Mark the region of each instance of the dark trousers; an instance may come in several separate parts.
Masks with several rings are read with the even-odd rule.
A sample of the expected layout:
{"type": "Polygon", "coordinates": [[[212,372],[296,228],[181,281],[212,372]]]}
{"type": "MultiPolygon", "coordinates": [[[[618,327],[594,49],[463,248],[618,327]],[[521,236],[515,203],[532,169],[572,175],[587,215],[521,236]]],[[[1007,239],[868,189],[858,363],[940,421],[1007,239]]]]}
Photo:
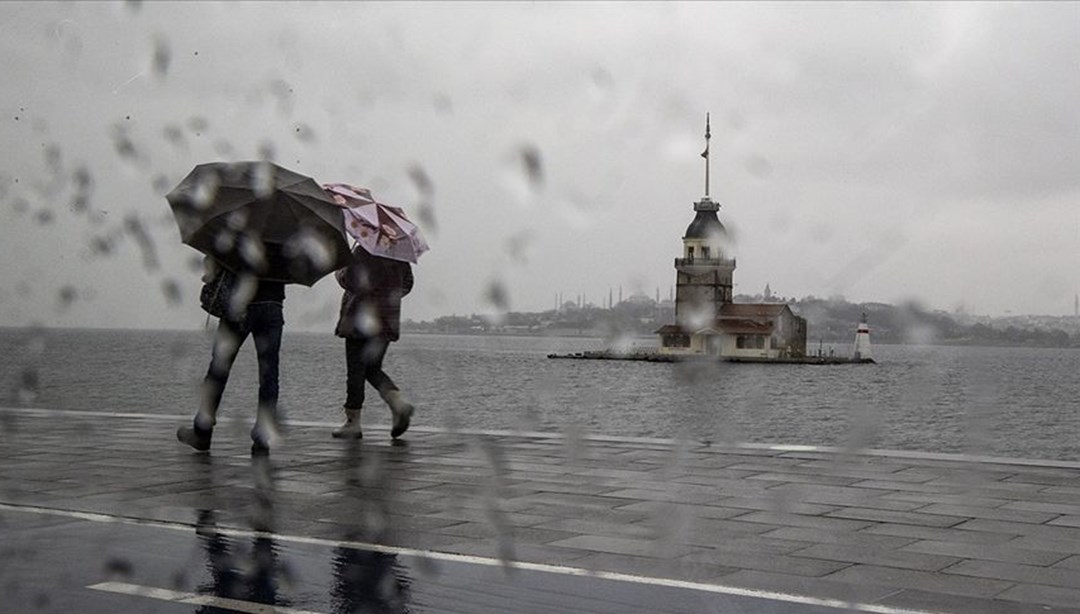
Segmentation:
{"type": "Polygon", "coordinates": [[[204,428],[212,426],[233,364],[244,342],[250,334],[254,339],[259,371],[259,388],[258,393],[259,417],[276,419],[279,390],[279,356],[284,323],[282,304],[275,302],[261,302],[248,305],[245,319],[239,323],[223,319],[219,323],[212,352],[211,363],[203,384],[203,406],[198,419],[210,420],[211,424],[200,424],[204,428]]]}
{"type": "Polygon", "coordinates": [[[360,409],[363,405],[365,393],[365,382],[370,382],[381,396],[398,389],[391,379],[382,369],[382,364],[390,342],[382,336],[345,339],[347,375],[347,396],[344,408],[349,409],[360,409]]]}

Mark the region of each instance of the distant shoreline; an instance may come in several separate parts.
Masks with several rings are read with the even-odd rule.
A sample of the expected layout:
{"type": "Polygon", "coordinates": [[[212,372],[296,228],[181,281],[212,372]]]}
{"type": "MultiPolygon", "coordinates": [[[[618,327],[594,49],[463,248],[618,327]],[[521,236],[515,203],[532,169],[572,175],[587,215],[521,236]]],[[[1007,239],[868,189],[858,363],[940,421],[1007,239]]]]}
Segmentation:
{"type": "MultiPolygon", "coordinates": [[[[476,332],[456,331],[450,332],[434,331],[402,330],[402,338],[414,336],[504,337],[509,338],[560,338],[591,339],[601,341],[612,340],[609,335],[592,332],[559,331],[555,332],[530,332],[520,331],[476,332]]],[[[0,326],[0,333],[25,334],[35,331],[54,333],[67,331],[72,332],[124,332],[136,334],[168,333],[173,334],[208,334],[213,330],[184,328],[143,328],[97,327],[0,326]]],[[[941,347],[970,347],[1036,349],[1047,349],[1067,351],[1078,351],[1080,347],[1030,344],[997,343],[981,341],[969,341],[952,339],[918,343],[872,340],[874,346],[895,346],[916,347],[920,346],[941,347]]],[[[298,335],[336,337],[332,331],[290,330],[286,327],[285,336],[298,335]]],[[[824,346],[849,345],[853,342],[853,334],[852,339],[834,340],[820,340],[824,346]]],[[[639,335],[623,337],[634,341],[656,339],[651,335],[639,335]]],[[[808,342],[808,350],[820,343],[816,339],[808,342]]]]}

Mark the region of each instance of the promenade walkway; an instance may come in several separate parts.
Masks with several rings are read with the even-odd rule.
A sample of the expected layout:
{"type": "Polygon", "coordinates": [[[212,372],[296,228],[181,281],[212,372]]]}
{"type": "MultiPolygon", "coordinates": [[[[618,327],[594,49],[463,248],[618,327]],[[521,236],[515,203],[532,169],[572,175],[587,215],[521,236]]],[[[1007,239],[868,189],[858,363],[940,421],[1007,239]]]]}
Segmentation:
{"type": "Polygon", "coordinates": [[[367,428],[360,443],[331,440],[328,424],[293,423],[268,459],[251,459],[246,422],[219,424],[211,454],[198,454],[174,441],[174,431],[188,418],[5,408],[0,416],[0,611],[136,611],[188,612],[210,606],[245,612],[331,612],[377,593],[393,612],[802,612],[1080,613],[1080,463],[967,458],[933,454],[841,451],[792,446],[725,445],[606,437],[565,438],[557,434],[448,432],[416,426],[395,445],[383,426],[367,428]],[[258,605],[259,592],[222,591],[220,558],[231,543],[234,569],[240,560],[256,561],[245,582],[262,574],[277,610],[258,605]]]}

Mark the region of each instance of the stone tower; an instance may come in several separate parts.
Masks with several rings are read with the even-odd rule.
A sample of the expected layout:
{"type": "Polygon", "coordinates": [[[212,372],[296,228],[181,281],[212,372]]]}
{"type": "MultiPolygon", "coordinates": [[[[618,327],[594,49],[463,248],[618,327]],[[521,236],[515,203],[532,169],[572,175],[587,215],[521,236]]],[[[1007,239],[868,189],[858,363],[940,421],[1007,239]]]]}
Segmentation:
{"type": "Polygon", "coordinates": [[[694,204],[695,217],[683,236],[683,256],[675,259],[676,278],[675,307],[676,325],[686,332],[698,330],[711,324],[724,304],[732,302],[733,290],[733,274],[736,264],[734,259],[729,259],[726,250],[728,242],[727,232],[718,218],[719,203],[713,201],[709,195],[709,141],[711,137],[709,119],[707,114],[705,151],[701,154],[705,161],[705,196],[694,204]]]}

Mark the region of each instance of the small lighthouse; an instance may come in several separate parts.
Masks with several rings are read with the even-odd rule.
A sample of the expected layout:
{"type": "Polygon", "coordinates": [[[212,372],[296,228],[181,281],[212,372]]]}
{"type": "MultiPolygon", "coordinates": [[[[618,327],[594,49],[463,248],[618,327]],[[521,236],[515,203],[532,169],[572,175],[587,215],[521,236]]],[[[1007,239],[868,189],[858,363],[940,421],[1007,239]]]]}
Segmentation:
{"type": "Polygon", "coordinates": [[[866,314],[864,312],[858,325],[855,337],[854,348],[852,359],[855,361],[872,361],[872,354],[870,340],[870,331],[866,319],[866,314]]]}

